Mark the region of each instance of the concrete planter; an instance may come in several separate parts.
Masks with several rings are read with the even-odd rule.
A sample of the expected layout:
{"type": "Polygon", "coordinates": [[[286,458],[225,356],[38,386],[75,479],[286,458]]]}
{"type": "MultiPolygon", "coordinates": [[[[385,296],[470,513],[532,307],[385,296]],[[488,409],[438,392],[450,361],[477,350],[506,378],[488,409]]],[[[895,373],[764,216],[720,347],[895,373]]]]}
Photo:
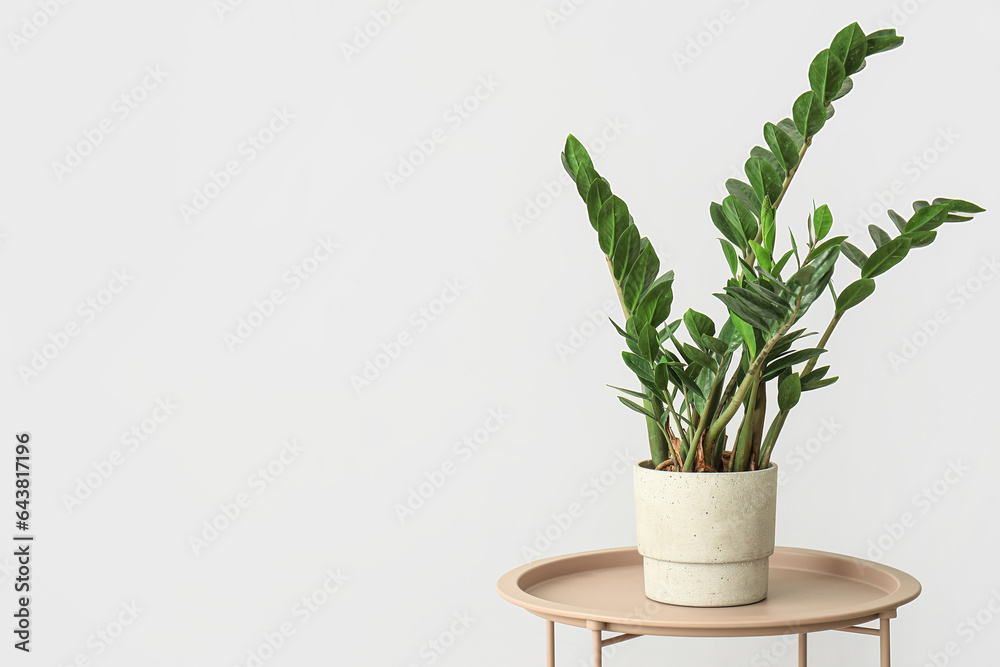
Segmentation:
{"type": "Polygon", "coordinates": [[[709,607],[744,605],[762,601],[767,596],[768,560],[774,549],[777,479],[777,466],[773,463],[765,470],[729,473],[687,473],[656,471],[648,459],[633,466],[637,524],[638,550],[644,559],[645,595],[652,600],[684,606],[709,607]]]}

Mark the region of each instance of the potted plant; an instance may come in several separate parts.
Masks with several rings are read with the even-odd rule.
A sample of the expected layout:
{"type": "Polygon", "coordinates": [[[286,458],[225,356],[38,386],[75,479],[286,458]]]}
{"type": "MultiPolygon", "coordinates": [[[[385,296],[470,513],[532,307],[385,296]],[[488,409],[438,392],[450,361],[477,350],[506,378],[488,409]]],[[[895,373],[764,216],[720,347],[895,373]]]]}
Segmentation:
{"type": "Polygon", "coordinates": [[[904,40],[891,29],[866,34],[855,22],[837,33],[831,44],[813,59],[808,72],[810,88],[793,102],[791,118],[763,125],[765,147],[755,146],[745,164],[746,182],[731,178],[725,185],[730,195],[708,207],[731,275],[717,296],[728,312],[721,326],[708,315],[690,309],[671,321],[673,271],[662,272],[653,244],[641,236],[626,203],[613,193],[609,181],[598,173],[584,146],[569,134],[561,161],[576,183],[609,268],[624,313],[623,327],[611,320],[625,340],[624,363],[638,378],[638,390],[617,387],[621,403],[645,416],[651,457],[634,465],[638,549],[644,558],[645,595],[653,600],[691,606],[727,606],[758,602],[767,596],[768,557],[773,553],[777,473],[770,456],[788,415],[804,393],[827,386],[839,379],[817,364],[842,316],[874,293],[877,278],[919,248],[932,244],[942,224],[964,221],[984,209],[965,200],[947,198],[914,202],[911,216],[888,211],[897,235],[875,225],[868,227],[875,248],[867,254],[841,236],[829,237],[834,219],[827,204],[812,209],[801,246],[789,228],[790,249],[779,254],[776,213],[814,138],[834,113],[832,103],[853,90],[852,76],[864,68],[868,57],[899,46],[904,40]],[[829,293],[834,313],[815,345],[806,340],[817,333],[797,326],[815,301],[829,293]],[[832,279],[841,254],[861,271],[838,292],[832,279]]]}

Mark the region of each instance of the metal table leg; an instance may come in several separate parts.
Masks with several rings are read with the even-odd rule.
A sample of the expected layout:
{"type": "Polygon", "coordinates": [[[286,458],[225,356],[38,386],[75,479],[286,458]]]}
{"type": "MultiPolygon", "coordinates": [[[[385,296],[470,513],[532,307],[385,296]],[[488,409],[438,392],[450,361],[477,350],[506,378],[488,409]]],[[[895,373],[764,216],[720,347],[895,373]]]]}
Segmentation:
{"type": "Polygon", "coordinates": [[[552,620],[547,620],[547,667],[555,667],[555,624],[552,620]]]}
{"type": "Polygon", "coordinates": [[[890,641],[889,616],[883,614],[880,618],[879,632],[880,640],[880,667],[890,667],[890,641]]]}
{"type": "Polygon", "coordinates": [[[807,667],[807,633],[800,633],[798,643],[798,663],[799,667],[807,667]]]}

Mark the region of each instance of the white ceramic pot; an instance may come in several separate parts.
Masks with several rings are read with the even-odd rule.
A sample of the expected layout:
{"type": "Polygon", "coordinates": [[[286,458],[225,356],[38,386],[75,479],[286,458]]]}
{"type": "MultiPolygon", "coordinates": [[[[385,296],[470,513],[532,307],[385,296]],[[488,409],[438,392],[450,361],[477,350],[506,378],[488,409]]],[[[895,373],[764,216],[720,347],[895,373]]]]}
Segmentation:
{"type": "Polygon", "coordinates": [[[745,605],[763,600],[767,594],[769,556],[774,552],[777,481],[777,466],[773,462],[766,470],[726,473],[692,473],[657,471],[647,459],[634,465],[638,550],[644,559],[645,594],[651,600],[684,606],[707,607],[745,605]]]}

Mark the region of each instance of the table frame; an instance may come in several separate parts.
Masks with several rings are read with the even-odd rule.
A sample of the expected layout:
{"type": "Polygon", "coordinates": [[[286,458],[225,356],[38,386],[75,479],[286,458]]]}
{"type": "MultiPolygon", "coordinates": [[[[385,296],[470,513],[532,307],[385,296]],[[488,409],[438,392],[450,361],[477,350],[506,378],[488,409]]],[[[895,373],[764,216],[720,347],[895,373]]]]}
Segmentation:
{"type": "MultiPolygon", "coordinates": [[[[896,617],[896,610],[892,609],[875,616],[851,621],[848,626],[820,628],[803,632],[760,632],[726,635],[714,634],[710,636],[777,636],[798,634],[798,667],[807,667],[807,638],[809,633],[826,630],[832,630],[877,636],[880,638],[880,667],[890,667],[890,619],[896,617]],[[856,625],[878,619],[879,627],[875,628],[856,625]]],[[[593,661],[594,667],[603,667],[603,648],[612,645],[643,636],[700,636],[697,634],[689,634],[645,632],[622,632],[615,636],[604,638],[602,634],[609,629],[609,624],[601,621],[587,620],[584,626],[592,632],[594,656],[593,661]]],[[[551,618],[546,618],[547,630],[547,667],[556,667],[555,636],[555,626],[558,621],[551,618]]],[[[578,623],[566,623],[571,626],[578,623]]]]}

